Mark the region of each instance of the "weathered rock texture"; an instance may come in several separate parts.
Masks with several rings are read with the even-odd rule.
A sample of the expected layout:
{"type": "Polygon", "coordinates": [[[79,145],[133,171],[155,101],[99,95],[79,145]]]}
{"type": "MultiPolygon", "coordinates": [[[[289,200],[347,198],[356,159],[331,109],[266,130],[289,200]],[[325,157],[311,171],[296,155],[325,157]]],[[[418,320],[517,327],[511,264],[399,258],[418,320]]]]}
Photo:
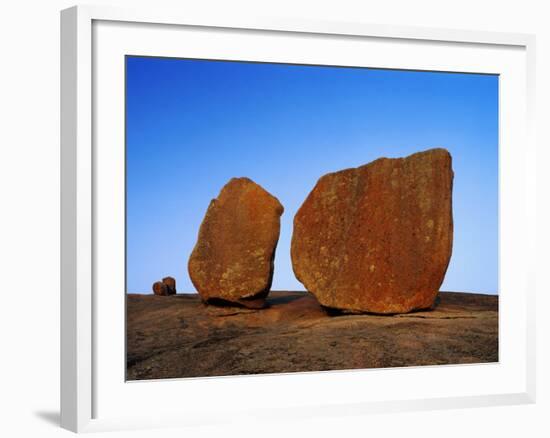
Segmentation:
{"type": "Polygon", "coordinates": [[[168,296],[169,295],[173,295],[177,293],[176,286],[176,280],[172,277],[166,277],[162,279],[162,283],[166,284],[168,296]]]}
{"type": "Polygon", "coordinates": [[[284,209],[278,200],[257,184],[247,178],[232,178],[222,189],[217,199],[212,200],[199,230],[198,240],[189,260],[188,271],[193,284],[205,302],[213,304],[221,304],[225,302],[231,302],[254,308],[263,307],[272,282],[275,252],[280,230],[280,218],[284,209]]]}
{"type": "Polygon", "coordinates": [[[395,159],[382,158],[360,167],[328,174],[321,177],[295,216],[291,248],[293,268],[296,276],[323,306],[352,312],[401,313],[432,307],[443,280],[451,256],[453,236],[452,205],[452,191],[453,173],[450,153],[443,149],[434,149],[395,159]]]}
{"type": "Polygon", "coordinates": [[[494,362],[498,362],[498,296],[443,292],[439,294],[440,302],[435,310],[389,316],[367,314],[330,317],[323,311],[314,297],[309,293],[271,291],[267,299],[268,307],[260,310],[232,307],[204,306],[197,294],[180,294],[168,297],[128,294],[127,299],[126,325],[127,329],[127,380],[315,371],[494,362]]]}
{"type": "Polygon", "coordinates": [[[165,296],[169,295],[167,285],[160,281],[158,281],[153,284],[152,288],[155,295],[161,296],[165,296]]]}

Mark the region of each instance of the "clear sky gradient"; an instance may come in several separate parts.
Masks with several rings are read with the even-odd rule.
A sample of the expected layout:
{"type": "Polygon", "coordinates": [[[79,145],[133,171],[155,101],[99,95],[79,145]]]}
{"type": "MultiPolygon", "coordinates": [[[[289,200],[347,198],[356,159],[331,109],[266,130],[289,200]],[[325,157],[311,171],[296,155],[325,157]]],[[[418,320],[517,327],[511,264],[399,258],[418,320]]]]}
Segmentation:
{"type": "Polygon", "coordinates": [[[127,211],[127,291],[131,293],[149,293],[153,282],[169,275],[176,277],[178,292],[195,292],[187,272],[187,261],[196,240],[199,227],[211,199],[216,197],[224,184],[232,177],[248,176],[278,198],[284,206],[272,290],[305,290],[292,273],[290,250],[293,216],[319,178],[326,173],[361,165],[380,157],[399,157],[434,147],[444,147],[452,153],[455,176],[453,194],[454,252],[441,290],[488,293],[498,293],[498,76],[487,75],[425,72],[156,58],[127,57],[126,107],[127,211]]]}

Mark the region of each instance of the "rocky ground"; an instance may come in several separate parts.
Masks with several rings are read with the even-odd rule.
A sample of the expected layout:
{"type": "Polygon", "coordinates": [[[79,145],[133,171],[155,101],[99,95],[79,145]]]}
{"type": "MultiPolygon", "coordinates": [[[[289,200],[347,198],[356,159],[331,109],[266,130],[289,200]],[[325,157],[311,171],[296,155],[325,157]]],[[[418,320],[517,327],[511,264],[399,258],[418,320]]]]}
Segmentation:
{"type": "Polygon", "coordinates": [[[328,315],[311,294],[300,292],[271,292],[267,301],[269,307],[259,310],[236,307],[204,306],[196,294],[180,294],[172,296],[161,296],[129,294],[127,298],[127,380],[292,372],[492,362],[498,361],[498,296],[441,292],[438,306],[433,310],[390,316],[368,315],[328,315]]]}

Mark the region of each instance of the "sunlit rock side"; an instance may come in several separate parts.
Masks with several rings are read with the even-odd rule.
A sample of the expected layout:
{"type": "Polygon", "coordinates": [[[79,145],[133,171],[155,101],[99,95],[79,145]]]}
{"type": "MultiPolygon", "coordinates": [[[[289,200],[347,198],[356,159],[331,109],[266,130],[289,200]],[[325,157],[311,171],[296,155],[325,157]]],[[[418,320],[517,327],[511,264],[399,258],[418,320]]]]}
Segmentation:
{"type": "Polygon", "coordinates": [[[248,178],[232,178],[222,189],[218,197],[211,202],[199,230],[198,239],[188,262],[188,271],[193,284],[199,293],[203,301],[212,304],[236,303],[248,307],[263,307],[272,282],[274,267],[274,258],[280,230],[280,218],[284,209],[279,200],[248,178]]]}
{"type": "Polygon", "coordinates": [[[365,165],[328,174],[321,177],[295,216],[291,248],[292,263],[295,275],[323,306],[351,312],[403,313],[432,307],[444,278],[451,255],[453,238],[452,197],[453,172],[451,155],[444,149],[434,149],[395,159],[381,158],[365,165]]]}

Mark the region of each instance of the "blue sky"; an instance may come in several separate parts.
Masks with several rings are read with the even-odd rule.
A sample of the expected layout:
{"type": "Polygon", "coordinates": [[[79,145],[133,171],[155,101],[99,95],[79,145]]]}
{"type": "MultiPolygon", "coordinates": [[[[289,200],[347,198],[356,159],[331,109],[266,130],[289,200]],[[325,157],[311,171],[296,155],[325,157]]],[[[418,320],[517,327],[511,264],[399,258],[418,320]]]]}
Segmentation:
{"type": "Polygon", "coordinates": [[[486,75],[353,68],[135,57],[126,57],[127,291],[131,293],[149,293],[153,282],[167,275],[176,277],[178,292],[195,292],[187,272],[187,260],[196,241],[198,229],[211,199],[217,196],[222,186],[232,177],[247,176],[277,197],[285,207],[276,255],[273,290],[305,290],[293,275],[290,257],[292,222],[295,213],[320,176],[326,173],[361,165],[383,156],[398,157],[434,147],[445,147],[452,155],[455,174],[453,195],[454,233],[453,255],[441,290],[489,293],[497,293],[498,283],[498,76],[486,75]]]}

